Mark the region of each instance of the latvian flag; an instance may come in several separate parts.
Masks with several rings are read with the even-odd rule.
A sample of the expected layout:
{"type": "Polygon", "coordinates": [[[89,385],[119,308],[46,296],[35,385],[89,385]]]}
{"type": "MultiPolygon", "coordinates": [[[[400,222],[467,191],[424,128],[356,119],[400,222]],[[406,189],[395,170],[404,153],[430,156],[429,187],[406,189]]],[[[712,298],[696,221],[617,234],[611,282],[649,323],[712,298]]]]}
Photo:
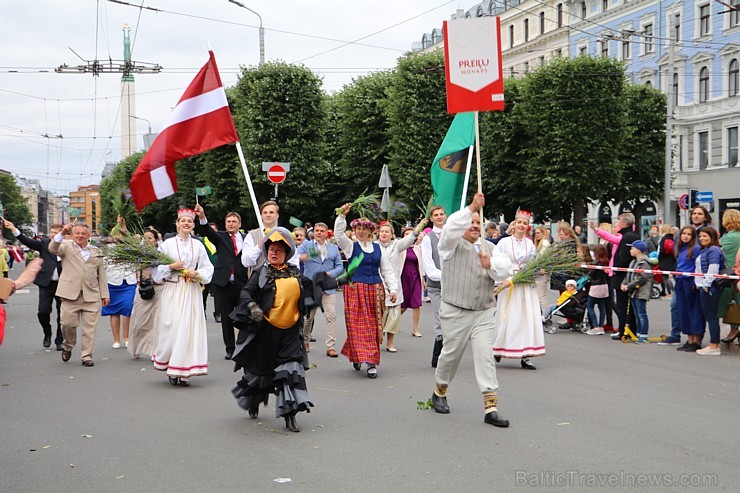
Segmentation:
{"type": "Polygon", "coordinates": [[[238,139],[213,52],[209,52],[209,60],[199,72],[187,89],[170,116],[167,122],[134,172],[130,182],[130,188],[133,201],[138,211],[142,210],[146,205],[174,194],[177,190],[175,165],[178,160],[205,152],[225,144],[236,142],[238,139]]]}

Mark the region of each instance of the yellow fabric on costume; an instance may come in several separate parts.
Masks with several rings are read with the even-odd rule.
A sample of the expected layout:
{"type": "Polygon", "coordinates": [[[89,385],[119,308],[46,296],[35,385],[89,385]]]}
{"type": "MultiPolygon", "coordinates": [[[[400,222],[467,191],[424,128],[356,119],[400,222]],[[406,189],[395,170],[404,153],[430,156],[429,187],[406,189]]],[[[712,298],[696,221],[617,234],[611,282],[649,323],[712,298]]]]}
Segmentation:
{"type": "Polygon", "coordinates": [[[556,305],[559,306],[571,297],[576,293],[576,291],[572,292],[570,292],[566,290],[560,296],[556,302],[556,305]]]}
{"type": "Polygon", "coordinates": [[[216,252],[216,248],[208,238],[203,238],[203,242],[208,251],[210,255],[214,255],[216,252]]]}
{"type": "Polygon", "coordinates": [[[0,249],[0,272],[7,272],[10,270],[8,262],[9,255],[7,249],[3,248],[4,249],[0,249]]]}
{"type": "Polygon", "coordinates": [[[298,304],[300,296],[300,285],[297,278],[279,278],[275,280],[275,298],[269,314],[265,314],[265,320],[276,328],[286,329],[294,326],[299,318],[298,304]]]}

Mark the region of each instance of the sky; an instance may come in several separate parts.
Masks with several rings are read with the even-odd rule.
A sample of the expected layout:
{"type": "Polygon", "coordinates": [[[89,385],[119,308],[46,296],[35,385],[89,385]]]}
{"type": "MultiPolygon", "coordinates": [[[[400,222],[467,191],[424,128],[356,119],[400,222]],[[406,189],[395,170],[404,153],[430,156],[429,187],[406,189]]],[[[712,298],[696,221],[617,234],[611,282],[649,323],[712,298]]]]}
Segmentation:
{"type": "MultiPolygon", "coordinates": [[[[215,54],[224,86],[235,85],[239,67],[259,64],[258,16],[226,0],[124,0],[80,0],[45,0],[23,1],[0,0],[4,20],[0,37],[0,168],[22,177],[40,180],[43,188],[62,196],[82,185],[99,183],[105,162],[121,160],[120,119],[121,74],[103,73],[96,77],[89,73],[55,73],[54,69],[64,64],[74,68],[94,60],[123,60],[123,24],[131,26],[132,61],[162,67],[160,74],[135,74],[137,116],[149,120],[153,134],[157,132],[198,70],[207,60],[209,42],[215,54]]],[[[276,60],[305,65],[321,76],[325,92],[337,91],[355,78],[375,71],[395,67],[397,59],[451,15],[459,8],[469,8],[475,1],[412,0],[240,0],[244,5],[260,14],[265,31],[265,61],[276,60]]],[[[148,122],[137,120],[137,146],[142,149],[148,122]]]]}

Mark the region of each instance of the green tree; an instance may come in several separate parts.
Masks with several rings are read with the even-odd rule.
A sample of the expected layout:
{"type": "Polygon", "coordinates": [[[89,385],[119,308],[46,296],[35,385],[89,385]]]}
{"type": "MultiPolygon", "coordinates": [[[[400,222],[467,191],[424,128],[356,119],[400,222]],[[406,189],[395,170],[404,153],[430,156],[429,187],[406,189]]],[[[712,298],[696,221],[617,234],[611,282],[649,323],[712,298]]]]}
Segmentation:
{"type": "Polygon", "coordinates": [[[261,168],[261,162],[291,162],[291,168],[286,181],[279,187],[282,223],[291,215],[301,218],[317,217],[323,206],[321,198],[326,192],[325,179],[331,167],[324,159],[325,151],[324,136],[325,108],[320,78],[306,67],[275,61],[255,67],[243,68],[233,91],[236,127],[241,139],[258,201],[263,201],[273,196],[273,185],[269,183],[261,168]]]}
{"type": "Polygon", "coordinates": [[[625,138],[624,70],[622,64],[606,57],[579,57],[575,59],[556,59],[522,79],[522,122],[527,130],[529,144],[522,151],[525,166],[531,181],[530,196],[526,197],[534,209],[552,218],[569,218],[572,210],[576,224],[583,220],[585,202],[600,198],[609,184],[619,181],[618,157],[625,138]]]}
{"type": "Polygon", "coordinates": [[[620,146],[619,159],[619,179],[614,186],[606,187],[604,197],[617,202],[635,201],[642,199],[659,200],[663,195],[664,176],[666,96],[650,86],[626,84],[624,98],[626,105],[626,123],[624,140],[620,146]]]}
{"type": "MultiPolygon", "coordinates": [[[[0,174],[0,202],[4,211],[0,211],[9,221],[13,222],[16,227],[20,228],[25,225],[29,225],[33,222],[33,217],[24,198],[21,193],[21,188],[16,182],[13,176],[9,174],[0,174]]],[[[9,239],[13,238],[12,233],[3,229],[4,236],[9,239]]]]}
{"type": "MultiPolygon", "coordinates": [[[[438,50],[430,53],[408,55],[400,59],[396,72],[395,80],[388,90],[388,119],[390,124],[391,146],[389,168],[397,197],[410,205],[426,204],[432,194],[430,175],[431,164],[454,117],[446,113],[446,100],[443,52],[438,50]]],[[[376,176],[381,172],[378,168],[376,176]]]]}
{"type": "Polygon", "coordinates": [[[352,200],[365,190],[376,192],[382,165],[388,162],[390,151],[390,135],[388,117],[385,110],[387,99],[387,89],[393,82],[394,74],[388,70],[355,79],[336,96],[336,111],[337,125],[336,148],[340,150],[337,156],[338,171],[344,181],[342,202],[352,200]]]}

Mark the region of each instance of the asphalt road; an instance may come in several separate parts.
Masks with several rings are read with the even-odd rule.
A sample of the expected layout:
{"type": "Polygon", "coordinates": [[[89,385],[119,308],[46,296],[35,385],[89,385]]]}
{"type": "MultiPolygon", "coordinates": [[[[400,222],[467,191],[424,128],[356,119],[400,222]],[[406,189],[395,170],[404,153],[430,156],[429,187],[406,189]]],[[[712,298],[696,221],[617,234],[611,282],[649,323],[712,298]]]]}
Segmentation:
{"type": "MultiPolygon", "coordinates": [[[[99,320],[94,369],[80,366],[78,345],[69,364],[61,363],[60,352],[44,350],[36,315],[36,287],[10,298],[5,342],[0,349],[0,486],[6,492],[250,491],[321,492],[327,491],[392,492],[466,491],[737,491],[740,486],[738,412],[740,405],[740,353],[704,358],[655,345],[631,345],[568,331],[546,336],[547,356],[533,360],[538,371],[523,371],[515,360],[498,365],[500,412],[513,423],[507,430],[483,424],[482,401],[475,382],[470,354],[466,355],[448,394],[452,414],[442,415],[416,407],[432,395],[434,377],[429,363],[433,336],[429,304],[422,307],[422,339],[410,337],[410,314],[404,315],[402,334],[397,337],[398,354],[383,352],[377,380],[369,380],[363,372],[355,372],[345,358],[328,359],[323,352],[324,321],[319,314],[312,361],[317,366],[306,374],[314,410],[297,416],[302,433],[288,433],[269,407],[254,421],[236,405],[229,391],[239,377],[224,358],[219,326],[209,319],[209,375],[193,379],[191,388],[171,387],[147,360],[132,360],[124,349],[114,350],[106,317],[99,320]]],[[[668,301],[649,302],[652,335],[663,333],[668,325],[668,301]]],[[[344,328],[340,313],[339,344],[344,341],[344,328]]]]}

